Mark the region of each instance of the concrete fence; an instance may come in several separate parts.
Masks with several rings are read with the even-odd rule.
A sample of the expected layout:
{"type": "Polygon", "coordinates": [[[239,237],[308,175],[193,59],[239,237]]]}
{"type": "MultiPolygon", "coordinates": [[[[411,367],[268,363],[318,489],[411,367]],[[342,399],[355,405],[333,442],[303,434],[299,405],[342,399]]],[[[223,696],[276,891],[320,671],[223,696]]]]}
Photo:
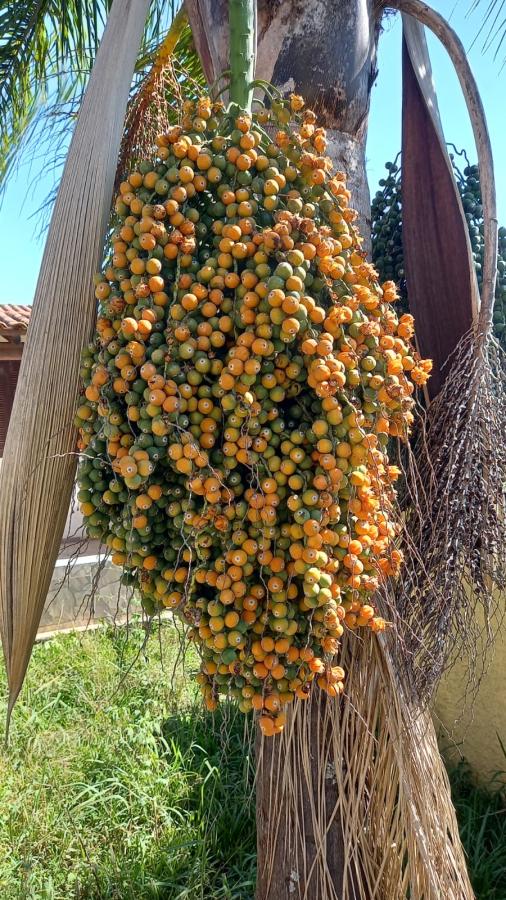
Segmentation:
{"type": "Polygon", "coordinates": [[[49,632],[92,625],[98,622],[122,622],[130,615],[141,612],[140,602],[132,595],[132,589],[123,587],[120,582],[121,570],[106,559],[103,547],[96,541],[85,541],[82,528],[83,522],[75,497],[68,517],[39,631],[41,636],[49,632]]]}

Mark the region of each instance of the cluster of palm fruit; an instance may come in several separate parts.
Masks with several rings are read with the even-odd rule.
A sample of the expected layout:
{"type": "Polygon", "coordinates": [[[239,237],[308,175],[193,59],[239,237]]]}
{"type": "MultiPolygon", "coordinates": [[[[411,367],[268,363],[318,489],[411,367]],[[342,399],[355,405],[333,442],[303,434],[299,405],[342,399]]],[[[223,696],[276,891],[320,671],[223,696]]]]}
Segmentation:
{"type": "MultiPolygon", "coordinates": [[[[393,279],[398,284],[402,309],[409,311],[409,301],[404,270],[402,234],[401,170],[398,156],[395,161],[386,163],[387,176],[379,181],[379,188],[372,202],[372,252],[373,262],[381,279],[393,279]]],[[[481,276],[484,250],[483,215],[478,166],[467,163],[462,171],[459,167],[455,155],[450,153],[457,185],[459,190],[467,223],[478,283],[481,289],[481,276]]],[[[493,316],[494,335],[506,350],[506,228],[501,227],[499,231],[498,266],[495,300],[493,316]]]]}
{"type": "Polygon", "coordinates": [[[397,574],[401,560],[392,513],[397,468],[389,464],[386,448],[390,435],[405,437],[411,425],[414,387],[425,382],[431,367],[412,348],[413,322],[411,315],[396,315],[394,283],[379,284],[374,268],[365,261],[343,173],[331,171],[324,131],[294,94],[250,115],[233,115],[206,97],[184,106],[182,124],[159,136],[157,160],[141,162],[120,187],[110,256],[95,286],[99,307],[95,339],[82,355],[83,399],[75,419],[80,431],[79,500],[89,536],[105,541],[128,581],[137,585],[148,613],[166,608],[179,612],[201,654],[199,680],[208,708],[214,709],[221,693],[235,696],[242,711],[257,710],[264,734],[277,734],[285,723],[285,704],[308,696],[313,681],[334,697],[342,691],[344,672],[334,661],[344,628],[385,629],[372,601],[380,580],[397,574]]]}

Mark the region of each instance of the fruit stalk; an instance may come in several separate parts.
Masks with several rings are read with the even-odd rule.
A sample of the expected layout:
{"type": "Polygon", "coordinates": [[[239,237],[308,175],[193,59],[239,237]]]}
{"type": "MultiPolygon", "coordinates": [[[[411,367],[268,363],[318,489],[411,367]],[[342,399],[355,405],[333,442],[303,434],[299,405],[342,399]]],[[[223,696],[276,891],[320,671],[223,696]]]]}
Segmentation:
{"type": "Polygon", "coordinates": [[[239,110],[249,112],[251,107],[252,91],[251,83],[254,77],[256,50],[256,0],[229,0],[230,56],[230,102],[239,110]]]}

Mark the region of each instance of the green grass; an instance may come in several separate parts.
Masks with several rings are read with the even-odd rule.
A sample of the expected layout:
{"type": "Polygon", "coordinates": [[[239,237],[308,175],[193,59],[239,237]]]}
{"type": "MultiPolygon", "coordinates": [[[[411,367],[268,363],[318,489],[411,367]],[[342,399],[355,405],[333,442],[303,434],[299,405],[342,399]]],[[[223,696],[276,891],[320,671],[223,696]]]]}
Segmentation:
{"type": "MultiPolygon", "coordinates": [[[[244,717],[226,706],[221,716],[203,713],[191,675],[196,660],[179,658],[179,640],[170,626],[164,626],[145,646],[143,629],[92,632],[83,636],[67,635],[36,647],[23,694],[15,710],[9,747],[0,749],[0,900],[221,900],[253,900],[255,867],[255,832],[251,763],[244,735],[244,717]]],[[[452,789],[477,900],[506,900],[506,809],[502,793],[476,788],[465,765],[451,771],[452,789]]]]}
{"type": "Polygon", "coordinates": [[[449,771],[453,799],[457,814],[462,842],[465,847],[471,879],[477,900],[506,900],[506,798],[504,790],[504,781],[492,783],[487,787],[477,787],[468,766],[464,763],[449,771]]]}
{"type": "Polygon", "coordinates": [[[22,698],[15,711],[9,748],[0,754],[0,897],[4,900],[65,900],[91,898],[194,900],[251,900],[254,892],[255,840],[248,755],[244,746],[244,718],[226,709],[226,718],[206,715],[196,703],[192,679],[177,660],[179,644],[173,632],[166,626],[139,657],[145,635],[141,629],[134,630],[127,641],[123,631],[66,636],[36,647],[22,698]]]}

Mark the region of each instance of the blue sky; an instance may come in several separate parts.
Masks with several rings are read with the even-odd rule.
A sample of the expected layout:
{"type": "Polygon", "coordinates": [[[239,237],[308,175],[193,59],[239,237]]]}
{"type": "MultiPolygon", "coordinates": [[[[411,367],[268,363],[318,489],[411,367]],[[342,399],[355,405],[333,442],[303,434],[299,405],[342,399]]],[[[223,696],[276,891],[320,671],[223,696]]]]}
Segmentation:
{"type": "MultiPolygon", "coordinates": [[[[44,243],[44,239],[37,236],[41,220],[32,217],[52,185],[51,175],[43,176],[28,190],[30,180],[28,166],[21,166],[16,176],[11,178],[0,211],[0,244],[4,260],[0,285],[0,303],[32,303],[44,243]]],[[[495,61],[493,51],[482,53],[483,35],[475,39],[481,22],[478,12],[468,13],[472,0],[435,0],[433,6],[448,19],[461,38],[468,53],[482,96],[490,128],[495,159],[500,223],[506,223],[506,139],[505,109],[506,67],[502,69],[502,56],[495,61]]],[[[371,194],[384,173],[384,163],[394,158],[400,148],[401,120],[401,37],[400,16],[385,19],[379,52],[379,74],[372,96],[367,153],[368,170],[371,194]]],[[[429,34],[429,45],[446,139],[467,150],[470,158],[475,159],[472,134],[458,82],[444,51],[429,34]]],[[[487,7],[482,2],[481,11],[487,7]]]]}
{"type": "MultiPolygon", "coordinates": [[[[481,16],[477,11],[470,13],[471,0],[432,0],[431,5],[446,17],[463,42],[480,90],[488,122],[494,154],[500,224],[506,222],[506,168],[503,162],[506,158],[506,68],[502,64],[506,51],[506,44],[499,52],[498,58],[494,60],[494,49],[482,52],[486,31],[477,37],[486,3],[480,3],[481,16]]],[[[379,46],[379,75],[372,94],[367,149],[367,164],[371,193],[375,190],[378,181],[384,174],[384,162],[393,158],[401,147],[401,24],[399,15],[385,20],[379,46]]],[[[471,160],[475,161],[474,142],[467,112],[458,81],[447,55],[437,39],[428,31],[428,43],[435,80],[440,111],[446,139],[460,148],[465,148],[471,160]]]]}

